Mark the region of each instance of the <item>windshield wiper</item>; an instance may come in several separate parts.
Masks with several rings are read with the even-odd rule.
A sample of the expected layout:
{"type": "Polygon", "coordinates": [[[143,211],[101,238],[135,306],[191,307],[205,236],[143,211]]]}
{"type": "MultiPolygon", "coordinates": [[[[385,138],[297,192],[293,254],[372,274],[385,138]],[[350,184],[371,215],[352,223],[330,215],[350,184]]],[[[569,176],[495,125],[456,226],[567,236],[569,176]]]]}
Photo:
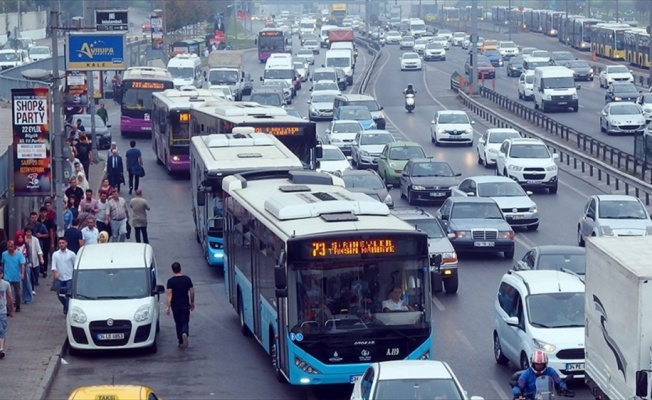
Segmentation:
{"type": "Polygon", "coordinates": [[[129,296],[99,296],[95,298],[98,299],[130,299],[133,297],[129,296]]]}
{"type": "Polygon", "coordinates": [[[76,293],[74,296],[74,298],[81,299],[94,300],[98,298],[91,296],[89,296],[85,295],[76,293]]]}
{"type": "Polygon", "coordinates": [[[543,328],[550,328],[552,327],[544,324],[533,322],[531,322],[531,326],[532,325],[536,327],[543,328]]]}

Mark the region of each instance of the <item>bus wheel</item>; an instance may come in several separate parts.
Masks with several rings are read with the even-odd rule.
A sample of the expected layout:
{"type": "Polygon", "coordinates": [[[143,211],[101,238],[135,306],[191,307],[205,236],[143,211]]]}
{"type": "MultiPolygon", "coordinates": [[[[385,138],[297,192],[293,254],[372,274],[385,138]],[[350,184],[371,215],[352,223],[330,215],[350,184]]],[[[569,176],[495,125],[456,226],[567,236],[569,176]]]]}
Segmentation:
{"type": "Polygon", "coordinates": [[[269,337],[270,339],[270,356],[275,376],[278,382],[283,383],[287,383],[287,381],[281,372],[279,367],[278,356],[278,349],[276,341],[272,330],[270,328],[270,333],[269,337]]]}
{"type": "Polygon", "coordinates": [[[244,314],[243,309],[242,296],[240,291],[238,291],[238,313],[240,325],[240,329],[243,336],[251,336],[251,332],[247,326],[246,326],[244,314]]]}

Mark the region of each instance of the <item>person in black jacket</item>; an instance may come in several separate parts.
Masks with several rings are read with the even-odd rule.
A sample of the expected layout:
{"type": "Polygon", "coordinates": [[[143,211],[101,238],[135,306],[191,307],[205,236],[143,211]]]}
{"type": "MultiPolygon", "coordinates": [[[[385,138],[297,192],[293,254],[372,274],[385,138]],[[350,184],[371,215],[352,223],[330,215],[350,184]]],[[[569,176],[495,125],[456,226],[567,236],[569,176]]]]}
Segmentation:
{"type": "Polygon", "coordinates": [[[122,157],[118,153],[117,149],[113,149],[111,155],[107,160],[107,177],[109,180],[110,186],[117,190],[119,193],[120,189],[120,185],[124,183],[124,167],[122,157]]]}

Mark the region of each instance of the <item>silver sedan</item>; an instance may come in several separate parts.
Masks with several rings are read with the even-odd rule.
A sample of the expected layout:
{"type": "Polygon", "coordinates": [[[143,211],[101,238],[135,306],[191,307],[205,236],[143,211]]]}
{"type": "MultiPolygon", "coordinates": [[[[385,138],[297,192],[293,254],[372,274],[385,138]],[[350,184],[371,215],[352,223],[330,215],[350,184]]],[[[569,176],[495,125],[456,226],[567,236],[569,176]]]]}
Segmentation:
{"type": "Polygon", "coordinates": [[[652,222],[646,208],[638,198],[627,195],[593,195],[588,199],[578,223],[577,231],[578,245],[584,246],[586,239],[593,236],[639,236],[652,235],[652,222]]]}
{"type": "Polygon", "coordinates": [[[642,108],[640,105],[632,103],[623,103],[618,102],[607,104],[600,113],[600,126],[601,132],[605,132],[609,135],[614,134],[634,134],[643,132],[646,126],[646,119],[642,108]]]}

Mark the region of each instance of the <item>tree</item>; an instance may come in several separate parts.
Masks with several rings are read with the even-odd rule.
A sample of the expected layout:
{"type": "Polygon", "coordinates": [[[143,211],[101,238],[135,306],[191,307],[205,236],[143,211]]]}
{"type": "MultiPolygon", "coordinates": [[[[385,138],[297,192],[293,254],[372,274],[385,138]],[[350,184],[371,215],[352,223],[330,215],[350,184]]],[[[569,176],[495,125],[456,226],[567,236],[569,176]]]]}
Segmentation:
{"type": "Polygon", "coordinates": [[[166,29],[169,32],[177,30],[185,26],[208,20],[213,14],[209,2],[203,1],[197,1],[189,2],[185,0],[165,0],[164,16],[166,29]]]}

